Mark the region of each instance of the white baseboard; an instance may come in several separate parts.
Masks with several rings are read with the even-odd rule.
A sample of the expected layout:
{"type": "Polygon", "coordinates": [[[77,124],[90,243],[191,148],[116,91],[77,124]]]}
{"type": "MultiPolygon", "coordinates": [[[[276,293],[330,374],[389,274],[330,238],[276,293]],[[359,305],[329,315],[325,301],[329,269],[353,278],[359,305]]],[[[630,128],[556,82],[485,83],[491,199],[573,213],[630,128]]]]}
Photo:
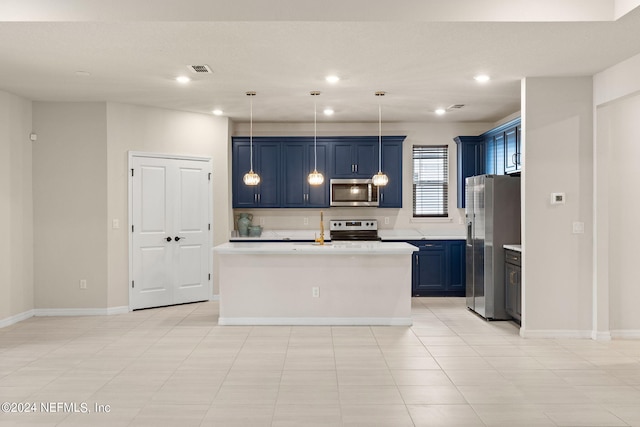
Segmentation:
{"type": "Polygon", "coordinates": [[[59,308],[39,309],[35,309],[34,316],[94,316],[111,315],[128,313],[129,310],[128,306],[120,306],[122,307],[98,308],[59,308]]]}
{"type": "Polygon", "coordinates": [[[309,326],[311,325],[334,326],[412,326],[412,318],[352,318],[324,317],[317,318],[311,317],[296,318],[262,317],[258,318],[248,317],[230,317],[232,318],[219,317],[218,322],[219,325],[232,325],[236,326],[240,325],[244,326],[253,325],[297,325],[309,326]]]}
{"type": "Polygon", "coordinates": [[[120,306],[118,307],[111,307],[107,308],[107,315],[111,315],[124,314],[128,313],[130,310],[128,306],[120,306]]]}
{"type": "Polygon", "coordinates": [[[220,299],[220,295],[218,294],[214,294],[210,299],[210,301],[219,301],[220,299]]]}
{"type": "Polygon", "coordinates": [[[615,339],[640,339],[640,330],[634,330],[627,329],[623,330],[612,330],[611,333],[611,337],[615,339]]]}
{"type": "Polygon", "coordinates": [[[608,331],[592,331],[591,337],[593,340],[600,341],[609,341],[613,338],[612,337],[611,333],[608,331]]]}
{"type": "Polygon", "coordinates": [[[17,323],[32,317],[35,315],[35,310],[32,309],[6,318],[4,319],[0,319],[0,329],[17,323]]]}
{"type": "Polygon", "coordinates": [[[535,330],[520,328],[520,336],[526,338],[546,338],[555,339],[553,338],[592,339],[592,331],[588,330],[535,330]]]}

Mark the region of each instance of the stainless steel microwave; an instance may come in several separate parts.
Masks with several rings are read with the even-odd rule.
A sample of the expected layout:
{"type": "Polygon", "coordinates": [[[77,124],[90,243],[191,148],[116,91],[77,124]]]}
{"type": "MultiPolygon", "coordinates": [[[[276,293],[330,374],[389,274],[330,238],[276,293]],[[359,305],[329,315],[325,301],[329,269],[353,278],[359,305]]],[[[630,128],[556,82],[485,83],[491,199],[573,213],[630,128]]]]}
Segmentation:
{"type": "Polygon", "coordinates": [[[373,184],[371,179],[330,179],[330,206],[348,206],[352,207],[363,206],[372,206],[374,207],[379,205],[379,188],[373,184]]]}

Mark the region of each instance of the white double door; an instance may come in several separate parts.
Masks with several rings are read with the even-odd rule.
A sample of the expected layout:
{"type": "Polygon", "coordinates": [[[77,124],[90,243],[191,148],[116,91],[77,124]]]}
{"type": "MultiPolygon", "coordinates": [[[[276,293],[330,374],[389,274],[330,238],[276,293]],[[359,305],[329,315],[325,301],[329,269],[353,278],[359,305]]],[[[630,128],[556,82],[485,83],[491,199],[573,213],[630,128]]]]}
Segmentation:
{"type": "Polygon", "coordinates": [[[130,154],[130,218],[131,222],[130,285],[130,309],[138,309],[207,300],[211,297],[210,267],[211,225],[211,195],[210,182],[211,162],[207,159],[148,157],[144,155],[130,154]]]}

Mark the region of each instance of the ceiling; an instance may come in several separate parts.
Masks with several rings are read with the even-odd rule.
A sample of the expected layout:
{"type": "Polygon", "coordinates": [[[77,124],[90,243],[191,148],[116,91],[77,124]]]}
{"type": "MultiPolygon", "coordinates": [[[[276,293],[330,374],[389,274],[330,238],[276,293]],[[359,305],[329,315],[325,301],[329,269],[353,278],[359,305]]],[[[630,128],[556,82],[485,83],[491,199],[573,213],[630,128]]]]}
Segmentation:
{"type": "MultiPolygon", "coordinates": [[[[210,114],[217,107],[236,122],[249,120],[249,101],[245,91],[258,92],[253,101],[254,121],[312,122],[314,100],[320,112],[326,105],[336,110],[332,117],[317,116],[319,120],[342,122],[377,121],[378,102],[382,103],[383,121],[440,122],[494,122],[520,109],[520,80],[525,77],[589,76],[640,52],[640,8],[636,7],[616,20],[590,16],[569,22],[567,9],[559,10],[566,15],[543,17],[532,13],[530,22],[512,22],[515,14],[473,21],[468,17],[455,21],[450,11],[439,22],[434,15],[413,15],[409,7],[385,21],[379,17],[385,10],[375,10],[358,21],[349,20],[353,10],[320,20],[309,20],[307,14],[286,14],[282,3],[277,16],[272,11],[263,16],[253,11],[247,21],[230,14],[199,21],[192,16],[181,16],[175,22],[162,15],[146,21],[139,10],[130,16],[111,16],[122,9],[105,12],[105,20],[60,10],[50,19],[32,11],[33,21],[25,18],[29,10],[12,16],[0,6],[0,89],[37,101],[107,101],[150,106],[210,114]],[[187,66],[207,64],[213,74],[194,74],[187,66]],[[438,117],[433,110],[463,103],[463,107],[438,117]],[[491,74],[491,81],[481,85],[472,79],[477,73],[491,74]],[[174,81],[178,75],[189,75],[193,80],[184,86],[174,81]],[[336,74],[342,79],[334,85],[324,81],[327,74],[336,74]],[[308,95],[311,90],[321,90],[319,98],[308,95]],[[381,99],[373,95],[378,90],[388,94],[381,99]]],[[[14,9],[27,6],[37,0],[13,2],[14,9]]],[[[416,7],[410,0],[398,0],[398,4],[416,7]]],[[[581,0],[599,7],[603,0],[581,0]]],[[[251,1],[221,3],[248,5],[251,1]]],[[[188,3],[204,5],[202,1],[184,0],[188,3]]],[[[135,1],[117,5],[123,9],[135,1]]],[[[57,0],[56,6],[72,0],[57,0]]],[[[176,3],[156,0],[156,4],[176,3]]]]}

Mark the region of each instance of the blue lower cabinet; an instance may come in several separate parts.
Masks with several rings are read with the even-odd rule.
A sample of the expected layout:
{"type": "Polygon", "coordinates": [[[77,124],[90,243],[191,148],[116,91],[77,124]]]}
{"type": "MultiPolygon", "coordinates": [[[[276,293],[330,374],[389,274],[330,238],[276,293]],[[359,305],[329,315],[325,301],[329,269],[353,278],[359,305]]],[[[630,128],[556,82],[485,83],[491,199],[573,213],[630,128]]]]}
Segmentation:
{"type": "Polygon", "coordinates": [[[411,241],[407,242],[419,248],[412,256],[412,296],[465,296],[465,245],[463,240],[425,240],[423,241],[411,241]]]}

